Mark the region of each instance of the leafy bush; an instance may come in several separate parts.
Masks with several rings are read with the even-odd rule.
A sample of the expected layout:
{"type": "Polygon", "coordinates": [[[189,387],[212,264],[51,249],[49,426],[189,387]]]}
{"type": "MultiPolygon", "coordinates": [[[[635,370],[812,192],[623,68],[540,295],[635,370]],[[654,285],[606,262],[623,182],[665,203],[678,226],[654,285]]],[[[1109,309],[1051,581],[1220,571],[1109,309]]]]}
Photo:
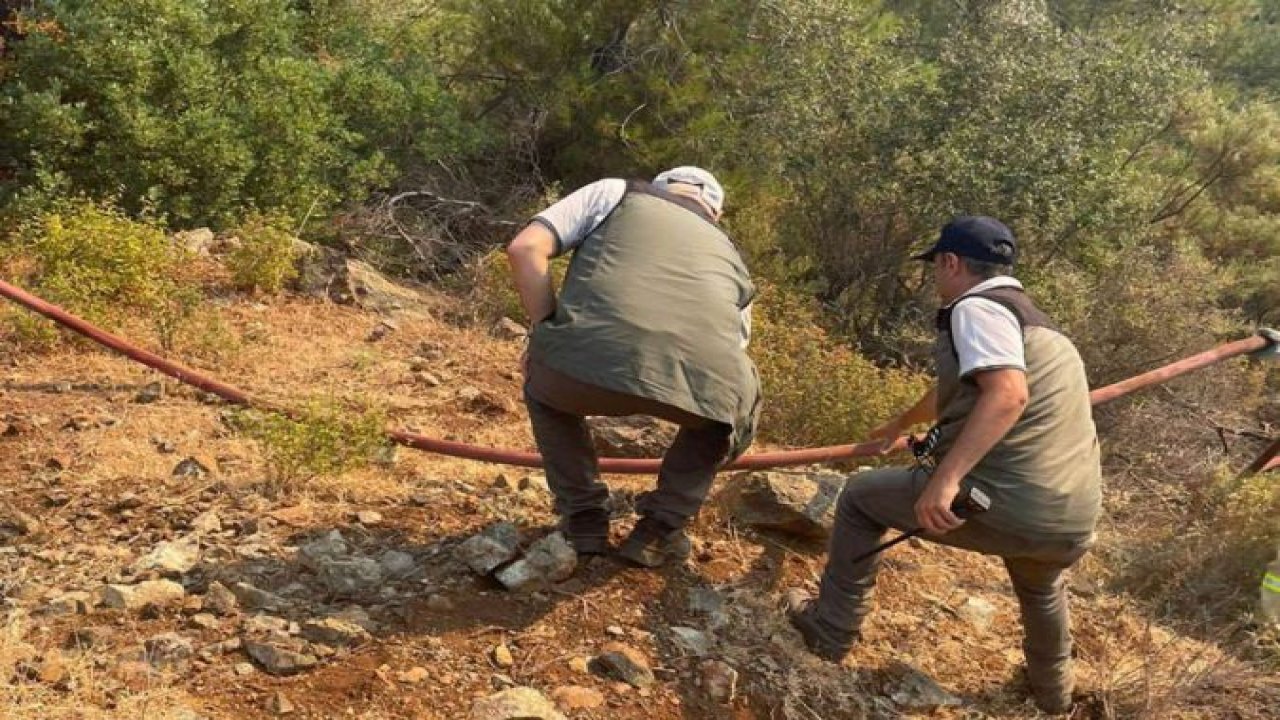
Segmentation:
{"type": "Polygon", "coordinates": [[[1161,533],[1143,539],[1140,547],[1133,550],[1117,580],[1126,590],[1155,601],[1163,609],[1201,622],[1220,622],[1225,618],[1237,618],[1255,608],[1262,572],[1280,545],[1280,487],[1272,474],[1238,478],[1228,470],[1220,469],[1187,509],[1182,523],[1166,523],[1161,533]]]}
{"type": "Polygon", "coordinates": [[[405,166],[433,161],[466,145],[474,128],[459,121],[453,100],[438,84],[432,35],[436,21],[428,15],[370,22],[362,2],[269,0],[206,3],[183,0],[69,0],[35,4],[24,23],[25,36],[8,49],[0,79],[0,169],[0,197],[34,180],[41,172],[62,174],[74,189],[96,195],[119,194],[128,210],[136,212],[149,202],[176,223],[217,226],[232,221],[245,206],[281,208],[299,218],[314,209],[322,213],[344,199],[362,200],[368,190],[388,184],[405,166]]]}
{"type": "Polygon", "coordinates": [[[812,303],[796,293],[766,286],[753,311],[754,328],[751,351],[760,371],[765,389],[760,429],[763,439],[794,445],[842,444],[865,440],[868,431],[909,407],[927,389],[928,378],[905,370],[879,367],[829,334],[819,324],[819,315],[812,303]]]}
{"type": "Polygon", "coordinates": [[[322,476],[331,476],[366,466],[376,461],[389,446],[385,433],[386,417],[384,412],[371,408],[355,415],[345,411],[333,401],[312,400],[292,418],[273,412],[244,411],[236,415],[235,427],[259,444],[265,458],[272,488],[279,491],[306,480],[322,476]]]}
{"type": "Polygon", "coordinates": [[[230,254],[226,261],[237,288],[248,291],[257,290],[269,293],[277,293],[290,281],[297,276],[295,238],[290,229],[292,222],[288,216],[279,213],[269,214],[254,213],[245,219],[235,231],[241,242],[230,254]]]}
{"type": "MultiPolygon", "coordinates": [[[[472,314],[469,320],[489,324],[506,316],[521,323],[526,321],[524,309],[512,278],[510,268],[505,251],[500,249],[490,252],[478,259],[468,270],[449,279],[453,288],[467,298],[466,304],[472,314]]],[[[568,268],[569,255],[552,260],[551,272],[556,289],[561,286],[568,268]]]]}
{"type": "MultiPolygon", "coordinates": [[[[199,298],[198,288],[186,278],[185,252],[167,238],[163,229],[157,222],[131,219],[110,204],[79,200],[60,202],[55,207],[19,226],[12,244],[4,249],[5,262],[27,287],[48,300],[89,320],[114,326],[128,318],[140,316],[150,319],[163,347],[171,350],[177,330],[191,315],[199,298]]],[[[48,322],[23,319],[11,326],[20,336],[32,340],[52,341],[48,322]]]]}

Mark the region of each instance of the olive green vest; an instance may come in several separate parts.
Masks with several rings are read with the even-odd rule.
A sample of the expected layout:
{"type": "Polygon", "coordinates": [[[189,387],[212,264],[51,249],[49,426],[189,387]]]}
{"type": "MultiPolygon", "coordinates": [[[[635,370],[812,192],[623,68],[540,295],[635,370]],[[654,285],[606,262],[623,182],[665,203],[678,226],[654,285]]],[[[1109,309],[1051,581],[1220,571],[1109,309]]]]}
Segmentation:
{"type": "MultiPolygon", "coordinates": [[[[1023,292],[1015,288],[997,288],[960,299],[957,304],[975,296],[991,299],[1012,310],[1023,330],[1029,400],[1019,420],[969,474],[968,480],[990,494],[992,506],[978,521],[1009,532],[1036,536],[1092,532],[1099,512],[1101,475],[1099,449],[1083,363],[1074,345],[1057,331],[1023,292]]],[[[979,388],[971,378],[960,379],[958,362],[952,341],[949,309],[940,310],[935,357],[937,367],[940,440],[936,451],[939,458],[952,446],[979,395],[979,388]]]]}
{"type": "Polygon", "coordinates": [[[756,369],[743,347],[741,310],[751,302],[755,292],[746,267],[733,243],[719,227],[682,199],[643,184],[632,184],[615,210],[576,247],[552,317],[533,328],[530,353],[546,365],[585,383],[658,401],[734,427],[729,460],[745,450],[753,435],[760,391],[756,369]]]}

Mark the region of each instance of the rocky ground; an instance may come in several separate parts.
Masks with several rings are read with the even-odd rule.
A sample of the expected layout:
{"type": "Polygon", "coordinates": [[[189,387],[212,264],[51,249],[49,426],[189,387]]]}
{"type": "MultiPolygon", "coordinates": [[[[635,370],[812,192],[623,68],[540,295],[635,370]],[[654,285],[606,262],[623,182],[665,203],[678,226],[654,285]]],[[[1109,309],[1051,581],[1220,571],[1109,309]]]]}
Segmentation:
{"type": "MultiPolygon", "coordinates": [[[[161,718],[608,718],[658,720],[685,718],[1037,717],[1019,684],[1020,640],[1015,603],[997,561],[914,542],[892,551],[864,641],[842,668],[811,658],[780,615],[780,599],[788,587],[814,587],[836,477],[818,472],[721,477],[713,500],[694,525],[695,554],[685,566],[649,572],[599,558],[580,564],[555,533],[545,479],[534,473],[402,450],[381,466],[285,487],[267,483],[261,451],[229,424],[225,405],[109,354],[76,343],[52,355],[9,355],[0,375],[0,586],[6,618],[0,638],[0,716],[8,718],[152,717],[161,718]]],[[[283,402],[321,395],[386,407],[396,425],[435,436],[505,447],[530,448],[514,370],[520,343],[513,328],[478,329],[451,320],[454,300],[430,294],[392,316],[312,298],[212,300],[203,316],[222,351],[192,360],[253,394],[283,402]]],[[[1209,637],[1182,637],[1154,620],[1149,610],[1102,587],[1088,562],[1072,583],[1081,685],[1077,717],[1270,718],[1280,697],[1274,677],[1251,668],[1209,637]]],[[[613,477],[616,541],[634,521],[631,501],[650,479],[613,477]]],[[[658,427],[610,430],[609,444],[648,442],[658,427]]]]}

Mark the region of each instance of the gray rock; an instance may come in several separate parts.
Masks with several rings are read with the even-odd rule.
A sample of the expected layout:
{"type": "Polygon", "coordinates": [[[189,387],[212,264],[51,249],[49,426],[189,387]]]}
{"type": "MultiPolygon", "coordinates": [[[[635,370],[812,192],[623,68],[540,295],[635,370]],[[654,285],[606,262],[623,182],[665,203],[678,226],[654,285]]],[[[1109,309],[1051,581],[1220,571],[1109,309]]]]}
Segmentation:
{"type": "Polygon", "coordinates": [[[843,476],[830,473],[811,474],[773,472],[742,472],[733,476],[719,500],[731,515],[741,522],[753,527],[780,531],[811,538],[828,538],[834,524],[835,504],[843,484],[843,476]]]}
{"type": "Polygon", "coordinates": [[[301,546],[298,552],[301,565],[319,573],[323,562],[343,558],[349,555],[350,549],[345,539],[339,531],[333,530],[328,533],[301,546]]]}
{"type": "Polygon", "coordinates": [[[699,664],[699,677],[701,686],[711,700],[724,704],[731,703],[735,696],[739,674],[733,667],[719,660],[706,660],[699,664]]]}
{"type": "Polygon", "coordinates": [[[211,511],[206,511],[196,516],[191,522],[191,527],[194,531],[202,533],[213,533],[222,531],[222,525],[220,517],[215,513],[211,511]]]}
{"type": "Polygon", "coordinates": [[[512,476],[505,473],[499,473],[495,479],[492,487],[496,490],[503,492],[513,492],[519,490],[519,481],[512,476]]]}
{"type": "Polygon", "coordinates": [[[512,523],[502,522],[493,525],[459,545],[454,551],[454,558],[480,575],[486,575],[514,558],[517,552],[520,538],[518,529],[512,523]]]}
{"type": "Polygon", "coordinates": [[[510,400],[501,395],[477,388],[468,386],[458,390],[456,396],[460,403],[466,411],[479,414],[492,415],[499,415],[508,413],[513,411],[514,407],[510,400]]]}
{"type": "Polygon", "coordinates": [[[972,596],[967,598],[956,610],[958,616],[979,631],[984,632],[990,628],[994,620],[996,609],[992,604],[983,598],[972,596]]]}
{"type": "Polygon", "coordinates": [[[528,591],[538,589],[548,584],[566,579],[572,575],[577,565],[577,553],[560,532],[556,532],[539,540],[530,546],[524,557],[499,571],[495,577],[507,588],[514,591],[528,591]]]}
{"type": "Polygon", "coordinates": [[[527,330],[524,325],[508,317],[503,317],[492,327],[492,334],[500,339],[507,340],[520,340],[527,336],[527,330]]]}
{"type": "Polygon", "coordinates": [[[349,304],[380,312],[399,310],[425,312],[423,299],[417,292],[391,282],[366,263],[349,259],[335,250],[295,240],[294,245],[298,274],[294,288],[305,294],[328,299],[340,304],[349,304]]]}
{"type": "Polygon", "coordinates": [[[728,617],[725,607],[725,598],[720,592],[710,588],[700,588],[696,587],[689,590],[689,605],[690,611],[707,617],[707,627],[713,630],[721,628],[728,624],[728,617]]]}
{"type": "Polygon", "coordinates": [[[175,633],[166,633],[148,638],[144,643],[147,662],[156,667],[178,666],[184,663],[194,655],[194,650],[191,640],[175,633]]]}
{"type": "Polygon", "coordinates": [[[44,606],[43,613],[51,615],[79,615],[87,614],[95,603],[91,593],[77,591],[64,593],[56,597],[44,606]]]}
{"type": "Polygon", "coordinates": [[[211,472],[210,468],[199,460],[193,457],[187,457],[178,463],[173,469],[172,474],[175,477],[188,478],[202,478],[208,476],[211,472]]]}
{"type": "Polygon", "coordinates": [[[190,537],[159,544],[152,551],[135,562],[133,566],[135,573],[141,574],[153,571],[168,577],[179,577],[188,573],[198,564],[200,557],[200,547],[197,539],[190,537]]]}
{"type": "Polygon", "coordinates": [[[962,700],[947,692],[925,673],[906,665],[904,674],[894,686],[889,695],[893,703],[902,709],[917,712],[931,711],[941,707],[955,707],[963,704],[962,700]]]}
{"type": "Polygon", "coordinates": [[[383,580],[383,573],[381,565],[371,558],[357,557],[358,558],[325,560],[320,563],[319,577],[327,589],[336,596],[346,597],[377,592],[383,580]]]}
{"type": "Polygon", "coordinates": [[[214,613],[225,616],[235,614],[238,610],[238,599],[232,591],[219,582],[213,581],[209,585],[205,594],[204,607],[214,613]]]}
{"type": "Polygon", "coordinates": [[[602,652],[591,663],[592,670],[596,672],[638,688],[645,688],[654,684],[655,677],[644,654],[635,648],[619,643],[610,643],[605,645],[602,652]]]}
{"type": "Polygon", "coordinates": [[[230,589],[239,603],[247,609],[273,611],[285,608],[288,604],[285,599],[273,593],[258,588],[246,582],[235,582],[230,589]]]}
{"type": "Polygon", "coordinates": [[[519,482],[519,489],[523,491],[532,491],[541,494],[550,494],[548,482],[545,475],[537,474],[523,476],[519,482]]]}
{"type": "Polygon", "coordinates": [[[597,417],[588,420],[595,448],[600,455],[606,457],[637,458],[658,458],[663,456],[674,440],[677,428],[647,416],[638,415],[619,417],[597,417]]]}
{"type": "Polygon", "coordinates": [[[286,619],[270,615],[263,614],[250,617],[245,619],[242,625],[242,629],[245,634],[257,636],[264,635],[274,635],[285,637],[289,635],[290,622],[286,619]]]}
{"type": "Polygon", "coordinates": [[[387,550],[379,557],[378,562],[387,576],[399,578],[412,574],[416,568],[414,557],[410,554],[394,550],[387,550]]]}
{"type": "Polygon", "coordinates": [[[181,607],[185,597],[185,590],[180,584],[167,580],[153,580],[131,585],[110,584],[105,587],[102,594],[104,606],[115,609],[136,610],[149,606],[161,608],[181,607]]]}
{"type": "Polygon", "coordinates": [[[201,612],[192,616],[189,621],[189,625],[194,628],[212,631],[216,631],[220,629],[221,625],[220,621],[213,614],[201,612]]]}
{"type": "Polygon", "coordinates": [[[702,656],[709,654],[712,642],[709,636],[702,632],[690,627],[675,626],[671,628],[674,643],[685,655],[702,656]]]}
{"type": "Polygon", "coordinates": [[[164,387],[162,383],[157,381],[149,383],[142,388],[134,397],[134,402],[141,404],[146,404],[153,403],[163,398],[164,394],[164,387]]]}
{"type": "Polygon", "coordinates": [[[357,606],[351,606],[331,616],[336,619],[358,626],[371,633],[379,631],[379,624],[370,617],[368,613],[364,608],[357,606]]]}
{"type": "Polygon", "coordinates": [[[223,641],[214,643],[205,647],[201,652],[201,656],[211,658],[219,654],[226,654],[240,651],[243,647],[243,640],[239,637],[233,637],[223,641]]]}
{"type": "Polygon", "coordinates": [[[370,639],[369,633],[359,625],[335,618],[327,618],[320,620],[309,620],[303,623],[301,631],[304,638],[311,641],[335,647],[346,647],[358,645],[370,639]]]}
{"type": "Polygon", "coordinates": [[[471,709],[470,720],[566,720],[565,716],[557,710],[554,704],[537,690],[529,687],[514,687],[475,701],[471,709]]]}
{"type": "Polygon", "coordinates": [[[270,674],[278,676],[287,676],[306,671],[318,665],[319,661],[314,655],[298,651],[277,643],[260,642],[246,639],[243,644],[245,651],[262,669],[270,674]]]}

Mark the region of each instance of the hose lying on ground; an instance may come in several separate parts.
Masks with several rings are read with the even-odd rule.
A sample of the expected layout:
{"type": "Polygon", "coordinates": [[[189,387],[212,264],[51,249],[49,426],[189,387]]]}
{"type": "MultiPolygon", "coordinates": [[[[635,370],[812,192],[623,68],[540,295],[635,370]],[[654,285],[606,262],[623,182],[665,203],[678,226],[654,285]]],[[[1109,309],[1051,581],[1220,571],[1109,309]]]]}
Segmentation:
{"type": "MultiPolygon", "coordinates": [[[[287,409],[251,399],[245,392],[138,347],[6,282],[0,281],[0,295],[102,345],[182,382],[218,396],[234,404],[291,414],[287,409]]],[[[1276,332],[1265,330],[1251,337],[1231,342],[1091,392],[1091,402],[1096,406],[1133,392],[1234,357],[1263,351],[1276,345],[1276,332]]],[[[542,468],[541,457],[535,453],[487,447],[437,439],[402,431],[388,431],[387,436],[397,444],[429,452],[478,461],[534,468],[542,468]]],[[[736,470],[817,464],[881,454],[882,442],[852,444],[751,454],[740,457],[724,470],[736,470]]],[[[601,458],[601,472],[625,474],[652,474],[657,472],[661,461],[656,459],[601,458]]],[[[907,447],[906,438],[899,438],[887,452],[899,452],[907,447]]]]}

